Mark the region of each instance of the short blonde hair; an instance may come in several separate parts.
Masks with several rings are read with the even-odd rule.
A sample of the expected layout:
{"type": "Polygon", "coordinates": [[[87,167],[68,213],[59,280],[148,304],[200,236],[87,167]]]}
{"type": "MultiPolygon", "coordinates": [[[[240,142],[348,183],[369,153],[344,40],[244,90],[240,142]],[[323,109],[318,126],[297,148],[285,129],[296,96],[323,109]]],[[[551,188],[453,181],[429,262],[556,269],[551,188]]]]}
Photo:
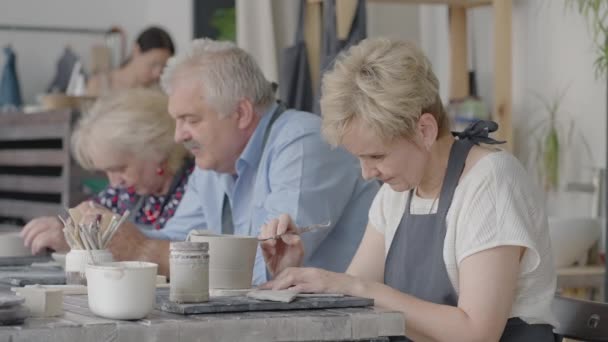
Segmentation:
{"type": "Polygon", "coordinates": [[[181,145],[175,143],[173,139],[175,127],[175,123],[168,113],[168,97],[158,90],[146,89],[131,89],[111,93],[101,98],[94,103],[90,110],[83,114],[76,126],[71,139],[72,154],[79,164],[86,169],[96,169],[91,157],[93,149],[101,147],[117,153],[126,153],[141,160],[152,160],[167,161],[169,170],[174,172],[180,167],[187,153],[186,149],[181,145]]]}
{"type": "Polygon", "coordinates": [[[339,145],[351,123],[356,120],[373,130],[375,134],[386,141],[401,137],[412,138],[418,120],[423,113],[431,113],[439,124],[439,136],[449,132],[449,123],[439,95],[439,84],[429,61],[419,49],[410,43],[381,38],[363,40],[338,57],[332,70],[323,75],[321,107],[323,121],[322,128],[325,138],[333,145],[339,145]]]}
{"type": "Polygon", "coordinates": [[[222,116],[232,114],[239,100],[247,97],[256,107],[265,107],[274,101],[274,93],[272,84],[266,78],[253,57],[232,42],[224,41],[217,41],[206,38],[193,40],[185,52],[170,58],[161,76],[161,84],[166,94],[171,94],[173,85],[178,77],[192,77],[196,80],[200,81],[203,87],[203,95],[222,116]]]}

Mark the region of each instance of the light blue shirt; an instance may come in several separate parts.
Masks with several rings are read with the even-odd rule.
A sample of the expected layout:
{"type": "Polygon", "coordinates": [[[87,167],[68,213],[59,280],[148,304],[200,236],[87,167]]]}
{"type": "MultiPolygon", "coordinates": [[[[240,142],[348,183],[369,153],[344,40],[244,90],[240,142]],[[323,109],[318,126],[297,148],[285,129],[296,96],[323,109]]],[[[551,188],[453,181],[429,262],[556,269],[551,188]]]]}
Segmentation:
{"type": "MultiPolygon", "coordinates": [[[[341,272],[346,270],[362,238],[368,219],[368,210],[379,187],[376,181],[367,182],[362,179],[360,167],[356,158],[340,148],[334,149],[322,139],[320,132],[320,118],[313,114],[292,110],[285,111],[273,124],[265,147],[262,152],[263,138],[276,104],[265,113],[250,140],[236,163],[237,176],[196,168],[191,175],[183,198],[175,213],[162,230],[145,232],[149,237],[173,240],[184,240],[192,229],[206,229],[221,234],[223,194],[228,195],[231,204],[235,235],[257,236],[263,224],[283,213],[287,213],[301,226],[331,221],[332,229],[324,229],[301,235],[306,249],[305,265],[341,272]]],[[[259,247],[254,268],[253,285],[267,281],[266,267],[259,247]]]]}

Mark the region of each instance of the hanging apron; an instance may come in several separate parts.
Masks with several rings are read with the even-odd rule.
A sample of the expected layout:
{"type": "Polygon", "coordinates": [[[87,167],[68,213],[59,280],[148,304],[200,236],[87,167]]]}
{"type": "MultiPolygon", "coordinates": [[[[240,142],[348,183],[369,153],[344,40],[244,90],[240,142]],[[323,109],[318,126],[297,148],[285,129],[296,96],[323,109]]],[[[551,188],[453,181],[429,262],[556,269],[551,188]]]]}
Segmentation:
{"type": "Polygon", "coordinates": [[[303,111],[311,112],[314,98],[312,88],[312,83],[306,45],[304,37],[304,19],[307,0],[300,0],[300,4],[299,15],[297,24],[295,41],[294,45],[283,50],[280,61],[279,80],[280,99],[288,108],[292,108],[303,111]]]}
{"type": "Polygon", "coordinates": [[[316,86],[318,91],[314,101],[313,110],[314,113],[321,114],[320,105],[321,89],[321,80],[324,73],[332,68],[335,59],[341,51],[359,43],[359,42],[367,37],[366,12],[366,0],[358,0],[354,16],[351,24],[349,33],[344,40],[339,39],[336,24],[336,0],[323,0],[323,21],[322,40],[320,62],[320,72],[321,78],[316,86]]]}
{"type": "MultiPolygon", "coordinates": [[[[480,121],[467,128],[464,132],[453,134],[459,138],[454,143],[451,149],[447,168],[439,198],[438,208],[436,214],[421,215],[409,213],[414,190],[410,191],[403,217],[396,231],[386,258],[384,283],[402,292],[423,300],[438,304],[457,306],[458,302],[458,296],[450,281],[443,257],[444,241],[447,227],[446,218],[449,209],[469,152],[472,146],[481,142],[494,144],[500,143],[488,137],[488,133],[497,130],[497,123],[486,121],[480,121]]],[[[545,324],[528,324],[519,318],[509,318],[500,341],[507,342],[535,342],[554,341],[553,329],[551,325],[545,324]]]]}
{"type": "Polygon", "coordinates": [[[6,111],[17,110],[23,105],[22,99],[20,85],[17,73],[16,58],[17,60],[14,50],[9,46],[4,47],[5,58],[5,62],[0,79],[0,112],[6,110],[6,111]]]}

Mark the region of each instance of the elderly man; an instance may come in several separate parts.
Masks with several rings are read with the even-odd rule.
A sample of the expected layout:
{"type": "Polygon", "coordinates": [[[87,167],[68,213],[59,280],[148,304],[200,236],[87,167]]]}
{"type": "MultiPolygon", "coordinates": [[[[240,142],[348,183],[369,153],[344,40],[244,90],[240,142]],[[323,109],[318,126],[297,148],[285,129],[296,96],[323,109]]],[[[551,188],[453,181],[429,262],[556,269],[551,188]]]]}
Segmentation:
{"type": "MultiPolygon", "coordinates": [[[[285,108],[275,101],[271,83],[266,80],[253,58],[232,43],[203,39],[193,41],[187,52],[171,59],[162,76],[162,84],[169,97],[169,112],[176,121],[175,139],[185,145],[195,157],[197,167],[190,177],[184,196],[174,215],[160,231],[140,231],[130,224],[122,226],[109,247],[117,259],[137,259],[158,262],[162,273],[168,273],[169,240],[184,240],[192,229],[207,229],[217,233],[257,236],[263,224],[282,213],[288,213],[298,225],[332,222],[329,228],[305,234],[302,238],[306,249],[305,264],[335,271],[344,271],[355,252],[367,223],[367,211],[379,187],[378,183],[363,181],[357,160],[342,149],[332,149],[321,137],[319,116],[285,108]]],[[[266,269],[262,254],[258,252],[254,269],[254,285],[267,280],[266,269]]]]}
{"type": "MultiPolygon", "coordinates": [[[[191,177],[184,198],[174,216],[160,233],[170,240],[184,239],[189,231],[195,228],[205,228],[218,233],[257,236],[262,225],[280,213],[291,213],[299,226],[331,221],[331,228],[302,235],[307,250],[306,263],[332,270],[345,270],[360,241],[367,222],[366,207],[370,205],[378,189],[378,183],[363,181],[357,161],[342,149],[332,149],[321,137],[319,117],[309,113],[286,109],[274,100],[272,85],[267,81],[251,56],[231,43],[205,39],[194,41],[187,52],[171,60],[162,76],[162,84],[169,97],[169,111],[176,121],[176,140],[183,143],[195,156],[197,168],[191,177]]],[[[262,254],[258,253],[254,270],[254,284],[267,280],[262,254]]]]}

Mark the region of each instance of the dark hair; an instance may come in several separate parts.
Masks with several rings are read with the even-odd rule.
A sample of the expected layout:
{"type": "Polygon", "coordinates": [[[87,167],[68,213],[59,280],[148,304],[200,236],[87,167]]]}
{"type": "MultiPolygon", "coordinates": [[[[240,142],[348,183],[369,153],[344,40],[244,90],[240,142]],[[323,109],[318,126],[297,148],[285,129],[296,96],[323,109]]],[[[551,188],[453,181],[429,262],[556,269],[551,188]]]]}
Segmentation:
{"type": "Polygon", "coordinates": [[[153,27],[148,28],[139,34],[136,42],[140,49],[142,53],[152,49],[164,49],[169,51],[171,55],[174,55],[175,51],[174,45],[170,36],[166,31],[158,27],[153,27]]]}

